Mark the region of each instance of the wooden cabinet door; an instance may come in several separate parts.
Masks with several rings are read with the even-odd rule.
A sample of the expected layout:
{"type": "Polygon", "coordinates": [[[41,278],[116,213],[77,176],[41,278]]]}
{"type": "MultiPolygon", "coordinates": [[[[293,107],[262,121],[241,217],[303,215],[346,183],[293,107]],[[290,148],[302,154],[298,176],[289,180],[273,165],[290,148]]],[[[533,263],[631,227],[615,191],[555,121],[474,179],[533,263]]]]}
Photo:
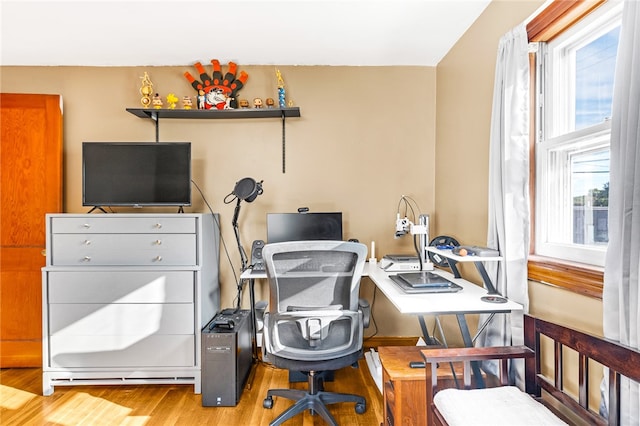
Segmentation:
{"type": "Polygon", "coordinates": [[[15,94],[1,93],[0,98],[0,313],[0,367],[38,367],[42,365],[42,296],[41,269],[45,264],[45,214],[62,212],[62,114],[61,97],[57,95],[15,94]]]}

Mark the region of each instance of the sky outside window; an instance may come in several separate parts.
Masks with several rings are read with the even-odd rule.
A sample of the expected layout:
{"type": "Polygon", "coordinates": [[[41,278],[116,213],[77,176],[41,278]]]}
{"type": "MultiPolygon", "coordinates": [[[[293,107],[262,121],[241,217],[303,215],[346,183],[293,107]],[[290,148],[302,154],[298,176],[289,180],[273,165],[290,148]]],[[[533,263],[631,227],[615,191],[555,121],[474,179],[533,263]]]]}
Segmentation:
{"type": "MultiPolygon", "coordinates": [[[[616,58],[620,27],[618,26],[581,48],[576,50],[576,71],[575,126],[576,130],[601,123],[611,117],[613,88],[616,58]]],[[[609,180],[609,150],[582,156],[574,165],[572,182],[573,186],[573,196],[585,195],[589,189],[602,189],[609,180]]]]}

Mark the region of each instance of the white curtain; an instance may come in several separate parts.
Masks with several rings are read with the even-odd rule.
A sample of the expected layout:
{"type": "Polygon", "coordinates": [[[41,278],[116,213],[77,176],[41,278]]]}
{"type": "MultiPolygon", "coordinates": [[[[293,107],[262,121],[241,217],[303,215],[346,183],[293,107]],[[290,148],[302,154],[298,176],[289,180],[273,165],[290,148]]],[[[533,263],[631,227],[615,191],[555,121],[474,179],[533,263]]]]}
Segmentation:
{"type": "MultiPolygon", "coordinates": [[[[609,240],[604,273],[603,306],[603,325],[605,337],[635,348],[640,348],[640,299],[639,284],[640,262],[640,148],[638,144],[640,140],[640,3],[636,0],[626,0],[624,5],[614,84],[612,112],[609,206],[609,240]]],[[[640,425],[639,386],[624,379],[621,400],[622,416],[621,425],[640,425]]]]}
{"type": "MultiPolygon", "coordinates": [[[[486,262],[487,271],[498,291],[504,296],[523,305],[524,311],[528,312],[527,271],[527,260],[529,248],[530,219],[529,206],[529,125],[530,121],[529,100],[529,73],[528,40],[525,25],[521,24],[504,35],[499,43],[495,77],[490,139],[488,225],[487,246],[499,250],[504,259],[500,268],[493,262],[486,262]]],[[[509,315],[496,315],[478,338],[476,346],[492,346],[518,344],[523,344],[523,321],[522,312],[509,315]]],[[[494,364],[482,365],[485,370],[496,373],[494,364]]],[[[483,315],[480,319],[481,325],[490,317],[483,315]]]]}

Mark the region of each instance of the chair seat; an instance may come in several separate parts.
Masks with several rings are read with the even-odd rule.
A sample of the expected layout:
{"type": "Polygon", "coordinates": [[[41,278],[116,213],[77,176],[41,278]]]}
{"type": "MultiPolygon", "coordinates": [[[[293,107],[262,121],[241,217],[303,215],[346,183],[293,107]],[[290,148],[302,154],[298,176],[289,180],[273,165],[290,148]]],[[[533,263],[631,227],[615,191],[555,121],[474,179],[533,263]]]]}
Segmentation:
{"type": "Polygon", "coordinates": [[[313,370],[314,371],[333,371],[356,364],[363,356],[363,349],[345,356],[324,361],[312,361],[312,362],[279,357],[272,354],[268,354],[268,362],[279,368],[282,368],[294,371],[301,371],[305,372],[313,370]]]}
{"type": "Polygon", "coordinates": [[[450,389],[441,390],[434,396],[433,403],[450,426],[464,425],[511,426],[515,425],[524,426],[567,425],[546,407],[528,394],[513,386],[505,386],[495,388],[466,390],[450,389]]]}

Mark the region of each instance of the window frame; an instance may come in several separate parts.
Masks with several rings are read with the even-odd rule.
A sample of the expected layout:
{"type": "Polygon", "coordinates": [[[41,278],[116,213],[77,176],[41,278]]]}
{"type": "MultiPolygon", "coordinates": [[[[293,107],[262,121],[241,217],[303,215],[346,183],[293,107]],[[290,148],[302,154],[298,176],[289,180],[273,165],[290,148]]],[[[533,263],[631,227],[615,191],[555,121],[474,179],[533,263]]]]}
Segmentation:
{"type": "MultiPolygon", "coordinates": [[[[602,299],[604,268],[547,257],[540,256],[535,254],[535,238],[531,238],[528,265],[528,279],[537,281],[566,289],[573,292],[598,299],[602,299]]],[[[554,0],[527,24],[527,30],[529,42],[549,41],[571,26],[600,5],[604,4],[607,0],[554,0]]],[[[535,215],[536,207],[535,203],[536,169],[535,153],[536,133],[536,122],[537,118],[535,103],[536,77],[536,66],[535,51],[530,56],[531,117],[530,124],[530,190],[531,212],[531,235],[535,237],[535,215]]]]}

